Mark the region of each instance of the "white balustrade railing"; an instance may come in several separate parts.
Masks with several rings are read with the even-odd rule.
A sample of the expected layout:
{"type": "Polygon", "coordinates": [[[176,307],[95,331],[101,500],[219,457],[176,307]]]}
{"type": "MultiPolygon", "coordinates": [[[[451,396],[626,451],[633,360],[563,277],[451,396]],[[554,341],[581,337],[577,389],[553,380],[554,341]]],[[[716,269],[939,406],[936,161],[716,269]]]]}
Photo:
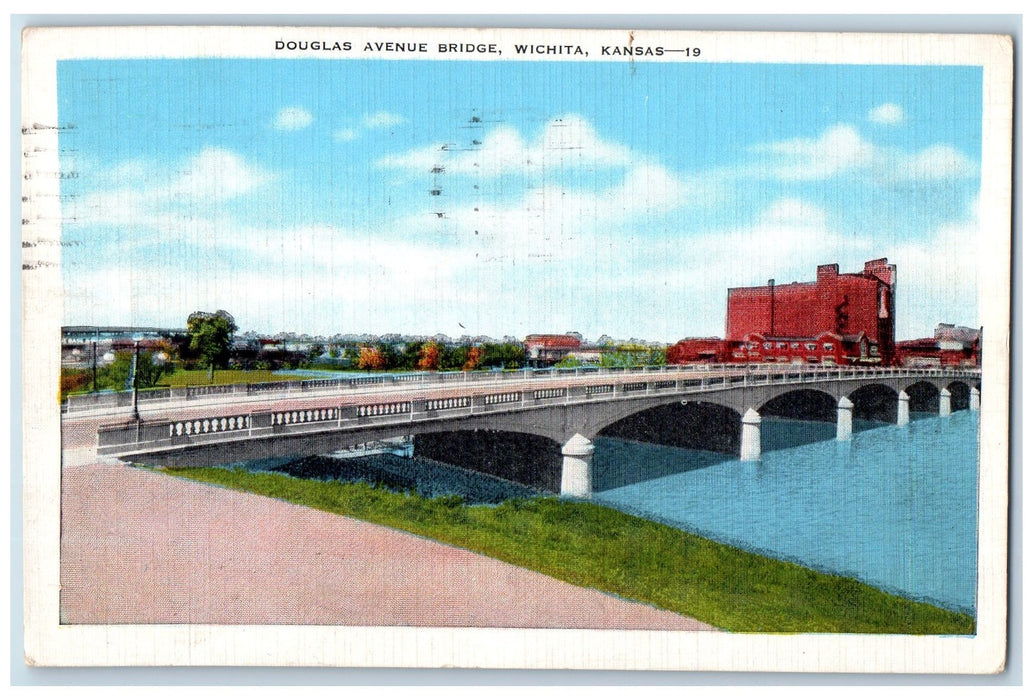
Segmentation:
{"type": "Polygon", "coordinates": [[[340,409],[335,407],[333,408],[324,408],[282,411],[274,412],[271,417],[271,425],[289,425],[318,422],[333,421],[337,421],[340,416],[340,409]]]}
{"type": "Polygon", "coordinates": [[[370,417],[390,415],[407,414],[411,413],[412,409],[412,402],[407,401],[403,402],[396,402],[362,405],[357,407],[357,417],[370,417]]]}
{"type": "Polygon", "coordinates": [[[522,398],[521,392],[509,392],[507,393],[490,394],[485,396],[485,403],[487,406],[520,402],[522,398]]]}
{"type": "Polygon", "coordinates": [[[654,380],[643,381],[640,373],[600,372],[578,377],[572,386],[538,388],[533,390],[483,393],[471,387],[471,392],[462,396],[414,398],[407,400],[311,408],[296,408],[221,416],[211,416],[162,422],[148,421],[138,424],[143,428],[131,429],[126,426],[101,426],[98,432],[98,446],[108,448],[190,437],[240,433],[257,434],[264,430],[290,430],[295,426],[324,424],[335,421],[339,427],[351,426],[355,421],[382,418],[388,423],[398,422],[399,417],[409,421],[441,419],[425,413],[463,409],[485,413],[532,409],[536,402],[554,403],[552,399],[563,399],[567,402],[634,399],[644,392],[663,391],[674,394],[698,394],[724,390],[738,386],[798,385],[880,378],[975,378],[981,376],[977,370],[946,370],[903,368],[811,368],[734,365],[735,372],[688,372],[698,376],[679,378],[674,370],[663,368],[654,380]],[[419,405],[422,410],[414,413],[414,405],[419,405]]]}
{"type": "MultiPolygon", "coordinates": [[[[634,368],[529,369],[503,372],[475,372],[417,373],[398,375],[378,375],[252,384],[185,387],[139,392],[139,400],[153,406],[165,402],[225,397],[232,399],[246,396],[266,399],[289,398],[299,393],[327,392],[340,393],[368,393],[397,386],[412,390],[439,387],[444,383],[462,383],[466,384],[519,382],[584,381],[650,373],[660,375],[699,374],[731,381],[752,382],[757,375],[768,376],[773,372],[805,379],[821,376],[830,378],[915,376],[968,377],[980,376],[980,369],[922,368],[870,368],[836,367],[822,368],[811,365],[777,364],[696,364],[634,368]]],[[[128,405],[132,391],[71,396],[65,403],[63,410],[72,412],[94,408],[123,408],[128,405]]]]}
{"type": "Polygon", "coordinates": [[[462,397],[453,397],[438,399],[433,399],[426,402],[425,410],[432,411],[448,410],[452,409],[469,407],[473,397],[467,396],[462,397]]]}
{"type": "Polygon", "coordinates": [[[239,416],[203,418],[183,421],[176,421],[169,424],[169,438],[175,437],[219,433],[235,432],[247,430],[251,427],[251,417],[247,415],[237,415],[239,416]]]}

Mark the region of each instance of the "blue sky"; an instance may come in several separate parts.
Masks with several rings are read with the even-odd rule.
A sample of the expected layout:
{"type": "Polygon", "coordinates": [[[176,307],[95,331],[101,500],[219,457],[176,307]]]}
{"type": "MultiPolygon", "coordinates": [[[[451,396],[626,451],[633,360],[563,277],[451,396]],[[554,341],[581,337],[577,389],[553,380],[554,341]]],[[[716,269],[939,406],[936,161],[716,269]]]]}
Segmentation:
{"type": "Polygon", "coordinates": [[[898,265],[898,338],[928,336],[939,321],[978,325],[973,258],[977,243],[981,122],[981,70],[970,67],[697,64],[692,63],[195,59],[61,62],[58,71],[59,111],[63,168],[79,175],[64,182],[64,239],[82,243],[63,248],[64,323],[182,326],[192,310],[229,309],[243,330],[329,334],[344,332],[513,335],[578,330],[591,340],[601,335],[673,341],[687,335],[722,335],[728,286],[813,280],[816,265],[839,261],[842,272],[858,271],[866,260],[885,256],[898,265]]]}

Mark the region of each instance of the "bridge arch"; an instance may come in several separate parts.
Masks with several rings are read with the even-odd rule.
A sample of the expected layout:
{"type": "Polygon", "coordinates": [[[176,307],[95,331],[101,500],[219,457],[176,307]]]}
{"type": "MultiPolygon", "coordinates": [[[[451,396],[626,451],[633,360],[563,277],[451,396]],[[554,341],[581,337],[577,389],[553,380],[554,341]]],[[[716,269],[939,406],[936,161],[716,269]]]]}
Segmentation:
{"type": "Polygon", "coordinates": [[[873,421],[885,423],[893,423],[897,421],[898,411],[899,391],[889,385],[880,383],[861,385],[847,396],[853,404],[853,420],[873,421]]]}
{"type": "Polygon", "coordinates": [[[760,405],[758,411],[761,416],[760,434],[761,452],[764,453],[834,439],[836,432],[837,398],[828,392],[812,388],[803,388],[779,392],[760,405]]]}
{"type": "Polygon", "coordinates": [[[674,400],[650,407],[642,408],[608,423],[597,431],[595,435],[634,441],[732,454],[736,454],[740,448],[742,415],[736,409],[722,403],[706,400],[674,400]]]}
{"type": "Polygon", "coordinates": [[[802,388],[783,391],[776,393],[761,404],[758,408],[758,412],[763,417],[778,417],[796,420],[826,422],[835,422],[836,416],[837,397],[828,392],[811,388],[802,388]]]}
{"type": "Polygon", "coordinates": [[[912,413],[933,413],[938,411],[939,401],[939,388],[931,382],[923,380],[907,386],[904,390],[910,398],[910,409],[912,413]]]}
{"type": "Polygon", "coordinates": [[[561,445],[551,438],[531,433],[500,430],[465,429],[416,432],[413,438],[414,457],[429,459],[521,483],[552,492],[560,492],[562,468],[561,445]]]}
{"type": "Polygon", "coordinates": [[[955,380],[947,385],[946,387],[951,394],[950,403],[951,411],[967,410],[970,406],[970,396],[971,388],[969,384],[959,380],[955,380]]]}

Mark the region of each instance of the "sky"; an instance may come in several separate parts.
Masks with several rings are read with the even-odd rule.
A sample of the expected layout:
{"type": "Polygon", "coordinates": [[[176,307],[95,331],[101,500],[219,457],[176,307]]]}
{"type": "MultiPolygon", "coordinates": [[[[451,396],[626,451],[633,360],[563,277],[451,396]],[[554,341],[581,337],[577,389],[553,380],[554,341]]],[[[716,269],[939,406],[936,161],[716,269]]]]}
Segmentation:
{"type": "Polygon", "coordinates": [[[940,321],[979,327],[974,257],[978,247],[982,85],[979,67],[593,62],[200,59],[62,61],[58,67],[60,141],[62,184],[64,324],[183,327],[191,311],[228,309],[243,332],[493,335],[568,332],[670,342],[689,336],[722,336],[728,287],[813,280],[817,265],[839,262],[841,272],[859,272],[866,260],[886,257],[897,266],[897,339],[928,337],[940,321]]]}

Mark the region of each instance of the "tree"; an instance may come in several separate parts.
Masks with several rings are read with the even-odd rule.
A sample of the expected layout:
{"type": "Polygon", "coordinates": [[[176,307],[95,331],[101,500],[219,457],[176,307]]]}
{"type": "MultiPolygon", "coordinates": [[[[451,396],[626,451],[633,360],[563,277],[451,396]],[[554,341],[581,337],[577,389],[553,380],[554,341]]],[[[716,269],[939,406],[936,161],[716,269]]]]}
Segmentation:
{"type": "Polygon", "coordinates": [[[427,342],[422,346],[416,368],[420,370],[429,370],[433,371],[438,369],[440,360],[441,350],[440,346],[436,343],[432,342],[427,342]]]}
{"type": "Polygon", "coordinates": [[[384,365],[383,369],[393,370],[398,368],[401,363],[401,356],[395,344],[384,342],[379,342],[376,347],[383,360],[384,365]]]}
{"type": "Polygon", "coordinates": [[[399,364],[399,368],[407,370],[414,370],[420,358],[420,353],[424,343],[420,341],[409,341],[405,346],[400,356],[399,364]]]}
{"type": "Polygon", "coordinates": [[[572,354],[568,354],[554,366],[558,368],[577,368],[582,366],[582,362],[572,354]]]}
{"type": "Polygon", "coordinates": [[[457,345],[442,350],[439,362],[438,369],[443,370],[458,370],[463,369],[467,361],[470,349],[467,345],[457,345]]]}
{"type": "MultiPolygon", "coordinates": [[[[133,351],[117,351],[115,355],[115,360],[98,372],[98,387],[103,389],[128,390],[132,388],[132,377],[133,351]]],[[[136,370],[136,384],[138,388],[150,388],[155,386],[163,376],[172,371],[172,365],[163,358],[159,358],[159,351],[140,350],[136,370]]]]}
{"type": "Polygon", "coordinates": [[[233,335],[237,329],[234,319],[229,313],[223,310],[219,310],[213,313],[200,311],[192,313],[187,319],[187,329],[190,340],[189,349],[198,355],[202,365],[209,367],[209,380],[213,378],[216,366],[225,368],[230,356],[230,349],[233,335]]]}
{"type": "Polygon", "coordinates": [[[480,365],[490,367],[503,367],[507,369],[515,369],[523,365],[526,360],[526,352],[524,346],[514,343],[504,343],[500,344],[486,344],[482,347],[483,353],[480,365]]]}
{"type": "Polygon", "coordinates": [[[358,369],[377,370],[384,369],[386,365],[385,359],[378,348],[374,347],[362,347],[359,352],[358,365],[358,369]]]}
{"type": "Polygon", "coordinates": [[[475,346],[469,348],[465,362],[462,367],[463,371],[471,371],[475,370],[479,367],[482,357],[481,349],[475,346]]]}

